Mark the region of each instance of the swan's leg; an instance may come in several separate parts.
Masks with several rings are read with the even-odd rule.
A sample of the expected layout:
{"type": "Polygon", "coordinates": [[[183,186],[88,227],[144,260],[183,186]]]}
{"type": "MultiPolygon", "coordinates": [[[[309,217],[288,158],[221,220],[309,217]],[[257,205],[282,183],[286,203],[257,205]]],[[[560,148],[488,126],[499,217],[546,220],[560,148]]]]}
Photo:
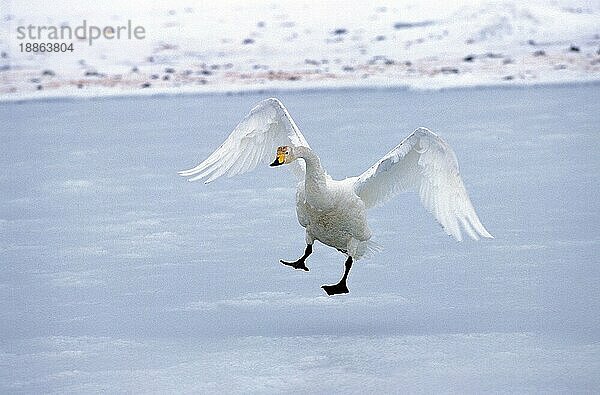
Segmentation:
{"type": "Polygon", "coordinates": [[[295,269],[299,269],[307,271],[309,271],[305,264],[305,261],[307,258],[312,252],[312,244],[307,244],[306,249],[305,247],[304,255],[297,260],[292,262],[281,260],[280,261],[283,265],[290,266],[294,268],[295,269]]]}
{"type": "Polygon", "coordinates": [[[322,287],[328,295],[343,294],[350,292],[347,287],[346,281],[353,262],[353,258],[349,255],[345,263],[345,270],[343,275],[341,279],[337,284],[333,285],[323,285],[322,287]]]}

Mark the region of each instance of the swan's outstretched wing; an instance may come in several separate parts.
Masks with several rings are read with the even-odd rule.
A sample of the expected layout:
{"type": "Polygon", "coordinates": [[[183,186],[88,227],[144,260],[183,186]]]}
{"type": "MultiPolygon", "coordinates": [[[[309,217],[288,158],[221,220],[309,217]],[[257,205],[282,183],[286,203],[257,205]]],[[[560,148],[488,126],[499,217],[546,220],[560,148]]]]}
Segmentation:
{"type": "Polygon", "coordinates": [[[370,168],[357,178],[354,186],[356,194],[364,201],[368,208],[383,202],[395,194],[403,191],[412,190],[420,194],[421,202],[436,218],[448,234],[454,236],[457,240],[462,241],[461,226],[472,239],[479,239],[479,236],[492,237],[481,223],[473,207],[459,173],[457,159],[451,147],[438,136],[425,128],[419,128],[370,168]]]}
{"type": "MultiPolygon", "coordinates": [[[[258,103],[242,121],[234,129],[224,143],[205,160],[194,168],[178,172],[181,176],[190,177],[189,181],[203,179],[208,183],[222,176],[230,177],[237,174],[245,173],[252,170],[260,163],[267,165],[272,161],[279,146],[309,146],[286,109],[280,101],[274,98],[269,98],[258,103]]],[[[294,161],[291,165],[298,178],[303,180],[305,172],[303,161],[294,161]]]]}

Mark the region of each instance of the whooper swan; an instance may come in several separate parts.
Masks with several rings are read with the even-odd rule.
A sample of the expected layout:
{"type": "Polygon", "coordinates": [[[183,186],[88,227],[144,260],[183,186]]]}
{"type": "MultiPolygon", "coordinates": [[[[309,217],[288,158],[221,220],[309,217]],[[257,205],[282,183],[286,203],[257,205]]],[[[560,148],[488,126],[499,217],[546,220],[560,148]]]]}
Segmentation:
{"type": "Polygon", "coordinates": [[[459,173],[456,157],[451,147],[437,135],[425,128],[418,128],[361,175],[340,180],[333,180],[322,167],[319,158],[312,150],[282,103],[273,97],[259,102],[237,126],[221,146],[196,167],[178,173],[192,181],[203,179],[208,183],[222,176],[231,176],[248,172],[260,164],[268,164],[275,154],[275,159],[269,166],[289,164],[297,178],[296,211],[300,225],[306,229],[306,248],[302,257],[295,261],[279,261],[285,265],[297,269],[308,271],[305,261],[312,252],[313,243],[317,240],[342,252],[346,257],[344,274],[337,284],[321,286],[328,295],[348,293],[347,280],[353,261],[362,257],[372,248],[371,233],[366,219],[367,209],[382,203],[397,193],[410,190],[418,192],[422,203],[435,217],[447,233],[460,241],[463,229],[471,238],[478,240],[479,236],[493,238],[480,221],[473,207],[459,173]]]}

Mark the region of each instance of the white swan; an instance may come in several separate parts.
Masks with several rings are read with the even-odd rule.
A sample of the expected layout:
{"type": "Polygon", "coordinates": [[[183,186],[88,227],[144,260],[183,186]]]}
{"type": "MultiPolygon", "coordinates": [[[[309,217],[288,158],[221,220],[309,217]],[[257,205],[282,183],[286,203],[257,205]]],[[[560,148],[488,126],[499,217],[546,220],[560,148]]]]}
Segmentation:
{"type": "Polygon", "coordinates": [[[457,160],[451,147],[438,136],[425,128],[417,129],[361,175],[338,181],[331,178],[322,167],[319,158],[310,147],[281,102],[273,97],[259,103],[237,126],[221,146],[199,165],[189,170],[178,172],[183,176],[193,176],[189,181],[203,179],[208,183],[222,176],[231,176],[251,171],[259,164],[268,164],[274,153],[276,157],[271,166],[290,164],[298,179],[296,199],[296,209],[299,222],[306,230],[306,248],[302,257],[293,262],[281,261],[284,265],[307,271],[305,260],[312,252],[312,246],[315,240],[339,250],[347,256],[343,277],[337,284],[321,286],[330,295],[348,293],[346,281],[353,262],[365,254],[370,248],[371,231],[367,223],[366,210],[385,201],[395,194],[403,191],[412,190],[419,193],[423,204],[435,217],[446,232],[460,241],[462,237],[461,228],[474,240],[480,236],[493,238],[480,221],[472,205],[459,173],[457,160]]]}

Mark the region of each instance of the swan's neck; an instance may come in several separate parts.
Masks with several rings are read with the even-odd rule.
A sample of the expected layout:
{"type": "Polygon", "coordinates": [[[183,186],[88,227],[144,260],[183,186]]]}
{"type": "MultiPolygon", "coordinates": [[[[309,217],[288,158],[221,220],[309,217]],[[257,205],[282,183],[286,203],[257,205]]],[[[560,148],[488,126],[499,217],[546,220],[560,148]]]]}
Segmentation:
{"type": "Polygon", "coordinates": [[[327,174],[321,165],[319,157],[308,147],[298,147],[297,149],[296,156],[303,159],[306,164],[305,187],[307,200],[310,200],[315,206],[321,206],[330,202],[328,195],[327,182],[327,174]]]}
{"type": "Polygon", "coordinates": [[[324,183],[326,179],[326,173],[322,167],[320,161],[319,157],[308,147],[297,147],[296,150],[296,156],[305,160],[306,166],[306,181],[309,182],[320,183],[324,183]]]}

